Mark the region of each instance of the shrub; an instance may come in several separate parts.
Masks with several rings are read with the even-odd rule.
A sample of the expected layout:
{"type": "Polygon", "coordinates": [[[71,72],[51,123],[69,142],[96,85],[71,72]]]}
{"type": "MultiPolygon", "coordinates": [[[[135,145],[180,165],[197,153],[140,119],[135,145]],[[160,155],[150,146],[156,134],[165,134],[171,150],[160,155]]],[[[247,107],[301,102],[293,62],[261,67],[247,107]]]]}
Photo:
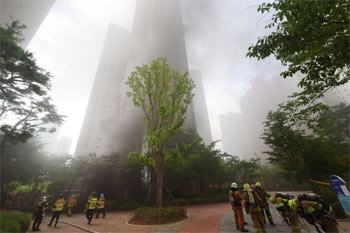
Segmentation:
{"type": "Polygon", "coordinates": [[[25,232],[27,231],[31,221],[31,214],[27,213],[23,213],[18,211],[9,211],[5,212],[1,212],[1,232],[25,232]],[[19,227],[19,230],[16,228],[19,227]]]}
{"type": "Polygon", "coordinates": [[[126,210],[134,210],[141,206],[142,204],[136,201],[131,201],[133,200],[128,201],[112,200],[108,200],[110,201],[106,201],[105,205],[106,211],[126,210]]]}
{"type": "Polygon", "coordinates": [[[173,222],[180,221],[186,218],[187,218],[185,209],[182,207],[165,207],[161,208],[161,213],[160,220],[159,222],[158,215],[159,211],[158,208],[152,207],[140,207],[134,212],[134,216],[133,217],[129,222],[133,224],[149,225],[156,224],[163,224],[173,222]]]}
{"type": "Polygon", "coordinates": [[[5,232],[14,233],[21,232],[21,225],[15,220],[8,217],[2,217],[3,213],[1,213],[1,222],[0,226],[1,232],[5,232]]]}

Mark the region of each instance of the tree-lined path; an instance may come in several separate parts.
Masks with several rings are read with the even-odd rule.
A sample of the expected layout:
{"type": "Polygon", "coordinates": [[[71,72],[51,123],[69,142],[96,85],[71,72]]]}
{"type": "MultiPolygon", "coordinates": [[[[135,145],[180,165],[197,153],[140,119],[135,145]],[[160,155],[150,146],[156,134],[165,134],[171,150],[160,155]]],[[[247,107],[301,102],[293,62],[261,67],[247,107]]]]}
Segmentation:
{"type": "MultiPolygon", "coordinates": [[[[127,224],[127,221],[131,218],[133,211],[108,212],[105,219],[93,219],[91,225],[87,225],[87,220],[83,214],[77,214],[69,218],[63,215],[60,220],[80,226],[94,232],[128,232],[157,233],[155,232],[172,233],[178,232],[185,233],[223,233],[238,232],[235,228],[233,221],[233,213],[229,203],[217,204],[192,206],[186,207],[189,218],[180,222],[172,224],[145,226],[138,226],[127,224]]],[[[271,210],[276,226],[267,225],[267,232],[271,232],[275,233],[280,232],[291,232],[287,225],[282,223],[282,219],[276,210],[274,205],[271,210]]],[[[41,232],[84,232],[86,231],[61,223],[59,223],[57,228],[47,226],[48,221],[46,218],[41,226],[41,232]]],[[[349,232],[350,228],[350,223],[341,221],[340,220],[339,225],[340,232],[349,232]]],[[[302,233],[317,233],[314,227],[306,223],[306,225],[302,227],[302,233]]],[[[250,232],[254,232],[251,221],[250,216],[245,215],[246,221],[248,224],[247,228],[250,232]]]]}

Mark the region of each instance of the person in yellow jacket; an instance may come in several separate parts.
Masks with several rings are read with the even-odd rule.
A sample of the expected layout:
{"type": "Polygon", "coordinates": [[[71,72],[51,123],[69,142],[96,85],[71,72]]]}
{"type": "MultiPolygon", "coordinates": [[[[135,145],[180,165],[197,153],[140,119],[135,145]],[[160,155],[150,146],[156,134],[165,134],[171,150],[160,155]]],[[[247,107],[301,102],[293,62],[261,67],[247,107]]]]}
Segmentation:
{"type": "Polygon", "coordinates": [[[96,195],[95,191],[92,195],[92,196],[88,201],[87,205],[86,216],[88,220],[88,224],[90,224],[93,217],[94,210],[95,210],[98,204],[98,200],[96,196],[96,195]]]}
{"type": "Polygon", "coordinates": [[[242,197],[240,193],[237,188],[237,183],[232,183],[231,186],[231,188],[229,192],[229,198],[234,214],[234,220],[237,230],[239,230],[242,232],[247,232],[249,231],[245,229],[245,223],[244,219],[242,201],[242,197]]]}
{"type": "Polygon", "coordinates": [[[327,204],[321,197],[316,194],[299,194],[294,203],[297,209],[298,207],[302,210],[303,214],[302,216],[311,224],[317,228],[316,223],[320,225],[323,231],[327,233],[338,233],[339,231],[332,207],[327,204]]]}
{"type": "Polygon", "coordinates": [[[65,202],[63,194],[60,194],[59,199],[55,202],[54,206],[53,210],[52,208],[53,213],[50,223],[47,225],[51,227],[53,221],[56,217],[56,221],[54,226],[56,227],[61,213],[64,207],[65,203],[65,202]]]}
{"type": "Polygon", "coordinates": [[[244,205],[246,212],[248,215],[250,214],[254,227],[255,232],[257,233],[266,232],[265,223],[261,212],[261,208],[260,206],[262,205],[261,200],[257,193],[251,189],[249,184],[245,183],[243,187],[243,197],[242,195],[244,205]]]}
{"type": "Polygon", "coordinates": [[[255,188],[254,190],[258,195],[261,199],[262,203],[261,209],[262,207],[262,213],[264,221],[266,224],[265,214],[266,212],[266,215],[270,224],[273,225],[275,225],[273,221],[273,219],[270,212],[269,205],[266,199],[271,197],[271,195],[263,189],[260,182],[256,182],[255,184],[255,188]]]}
{"type": "Polygon", "coordinates": [[[102,194],[101,192],[100,197],[98,201],[97,210],[96,218],[99,218],[99,213],[102,212],[103,216],[104,219],[105,217],[105,198],[103,192],[102,194]]]}
{"type": "Polygon", "coordinates": [[[74,194],[72,194],[68,201],[67,208],[68,206],[67,211],[67,215],[69,218],[72,214],[72,210],[75,205],[76,207],[76,202],[77,202],[74,194]]]}
{"type": "Polygon", "coordinates": [[[283,221],[290,225],[293,233],[299,233],[301,232],[300,225],[300,219],[298,213],[291,200],[295,200],[293,199],[289,199],[293,197],[287,194],[277,193],[274,197],[270,197],[269,201],[273,204],[277,204],[277,208],[276,208],[282,216],[283,217],[283,221]]]}

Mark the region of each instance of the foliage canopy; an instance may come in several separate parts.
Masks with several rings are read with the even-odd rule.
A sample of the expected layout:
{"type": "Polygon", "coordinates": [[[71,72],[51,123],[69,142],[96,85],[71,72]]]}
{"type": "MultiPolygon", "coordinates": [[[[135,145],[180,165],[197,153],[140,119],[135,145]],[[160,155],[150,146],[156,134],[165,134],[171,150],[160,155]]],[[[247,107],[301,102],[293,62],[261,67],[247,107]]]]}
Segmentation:
{"type": "Polygon", "coordinates": [[[143,111],[145,124],[145,131],[147,151],[144,156],[138,153],[132,153],[140,160],[151,165],[156,169],[157,175],[157,206],[161,207],[161,202],[163,182],[163,178],[166,164],[168,160],[177,160],[181,159],[181,155],[178,146],[171,150],[169,144],[172,137],[176,134],[182,133],[182,127],[186,118],[186,111],[192,100],[193,96],[192,91],[194,87],[194,82],[188,76],[187,72],[182,75],[177,71],[171,69],[167,63],[165,58],[159,58],[159,59],[151,61],[149,65],[144,65],[136,68],[136,71],[132,72],[126,83],[132,90],[126,94],[131,97],[135,106],[140,108],[143,111]]]}
{"type": "Polygon", "coordinates": [[[350,20],[350,6],[349,1],[345,0],[337,1],[316,1],[294,0],[275,0],[270,3],[263,3],[258,7],[258,11],[264,14],[272,13],[272,21],[265,27],[275,30],[268,35],[259,38],[255,45],[249,47],[247,56],[263,59],[272,55],[277,59],[281,61],[282,65],[287,66],[287,70],[281,73],[284,78],[293,76],[298,73],[304,75],[298,85],[304,89],[300,94],[307,103],[314,99],[322,96],[324,92],[333,87],[339,86],[349,82],[350,78],[349,52],[350,40],[350,30],[349,26],[350,20]],[[304,98],[308,95],[308,99],[304,98]]]}
{"type": "Polygon", "coordinates": [[[18,44],[22,39],[21,30],[25,27],[19,25],[17,20],[6,28],[0,27],[1,50],[0,57],[0,117],[1,121],[0,130],[4,137],[13,142],[24,141],[33,136],[37,131],[55,131],[54,125],[62,124],[64,117],[58,114],[55,105],[53,105],[49,96],[49,92],[51,87],[51,75],[36,64],[33,54],[21,48],[18,44]]]}

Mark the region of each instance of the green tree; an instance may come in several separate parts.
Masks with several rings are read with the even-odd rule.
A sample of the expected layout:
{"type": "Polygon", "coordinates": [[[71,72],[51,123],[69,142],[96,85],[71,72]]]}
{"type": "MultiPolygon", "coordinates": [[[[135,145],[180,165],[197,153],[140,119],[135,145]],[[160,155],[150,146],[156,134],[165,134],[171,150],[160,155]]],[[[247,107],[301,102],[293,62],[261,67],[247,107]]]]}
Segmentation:
{"type": "Polygon", "coordinates": [[[272,163],[277,165],[284,170],[284,176],[288,179],[294,178],[300,181],[307,180],[315,192],[319,191],[317,187],[309,179],[320,180],[328,180],[329,175],[336,174],[343,176],[346,175],[349,168],[349,153],[348,149],[350,145],[349,141],[339,129],[337,122],[341,123],[341,121],[336,121],[334,117],[340,112],[346,113],[343,108],[336,108],[320,115],[316,123],[313,127],[311,132],[306,133],[302,128],[302,125],[297,125],[298,122],[290,121],[291,117],[290,113],[279,110],[275,112],[269,112],[262,137],[265,143],[270,146],[271,150],[266,152],[269,156],[268,160],[272,163]]]}
{"type": "Polygon", "coordinates": [[[302,74],[302,78],[298,85],[304,89],[299,93],[295,93],[292,97],[296,100],[297,107],[303,106],[307,106],[316,99],[323,96],[326,91],[333,87],[339,86],[349,82],[350,78],[349,51],[350,43],[350,29],[349,25],[350,21],[350,5],[348,0],[322,1],[288,0],[275,0],[270,3],[262,3],[257,10],[263,14],[272,14],[272,21],[264,27],[273,30],[269,35],[258,38],[255,45],[249,47],[247,57],[255,57],[259,59],[264,59],[272,55],[288,69],[280,74],[285,78],[293,76],[298,73],[302,74]]]}
{"type": "Polygon", "coordinates": [[[181,155],[177,146],[170,150],[169,145],[171,138],[176,134],[182,132],[182,125],[184,124],[186,111],[192,100],[193,96],[192,91],[194,87],[194,82],[188,78],[188,72],[181,75],[178,71],[172,70],[167,63],[165,58],[161,58],[152,61],[149,65],[144,65],[140,67],[136,67],[136,71],[132,72],[126,83],[132,90],[126,94],[132,99],[135,106],[141,108],[144,114],[146,142],[147,151],[143,156],[139,153],[132,153],[141,160],[151,165],[155,168],[157,175],[157,184],[156,201],[157,207],[160,207],[162,202],[162,195],[163,179],[167,161],[172,160],[174,157],[179,158],[181,155]]]}
{"type": "MultiPolygon", "coordinates": [[[[14,143],[21,141],[25,141],[39,131],[55,131],[54,124],[58,125],[63,122],[63,116],[59,115],[48,94],[51,87],[50,81],[51,77],[49,73],[45,71],[36,64],[33,54],[21,48],[18,44],[22,39],[21,30],[25,27],[19,25],[17,20],[6,28],[0,27],[0,41],[1,45],[0,62],[0,117],[1,121],[0,130],[0,137],[6,140],[10,140],[14,143]]],[[[3,143],[1,146],[3,151],[3,143]]]]}
{"type": "Polygon", "coordinates": [[[259,159],[241,160],[237,156],[227,155],[226,153],[225,157],[226,179],[226,183],[230,184],[233,182],[240,184],[249,183],[255,181],[256,181],[257,175],[257,171],[260,167],[259,159]]]}
{"type": "Polygon", "coordinates": [[[43,182],[45,182],[46,174],[47,157],[45,155],[41,150],[41,144],[37,139],[32,139],[25,143],[20,142],[14,145],[7,141],[6,149],[1,155],[1,204],[4,204],[7,191],[14,191],[15,188],[22,185],[29,185],[30,187],[31,194],[29,198],[28,204],[30,203],[33,196],[41,189],[43,182]]]}

